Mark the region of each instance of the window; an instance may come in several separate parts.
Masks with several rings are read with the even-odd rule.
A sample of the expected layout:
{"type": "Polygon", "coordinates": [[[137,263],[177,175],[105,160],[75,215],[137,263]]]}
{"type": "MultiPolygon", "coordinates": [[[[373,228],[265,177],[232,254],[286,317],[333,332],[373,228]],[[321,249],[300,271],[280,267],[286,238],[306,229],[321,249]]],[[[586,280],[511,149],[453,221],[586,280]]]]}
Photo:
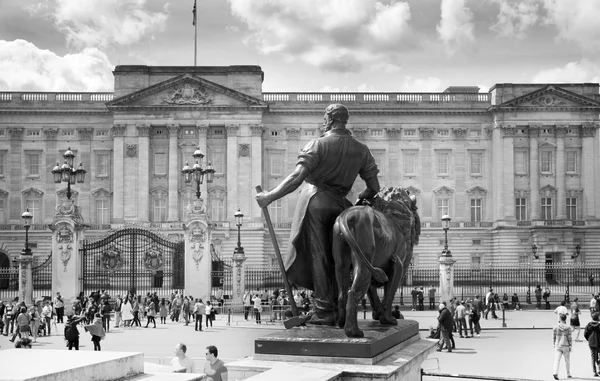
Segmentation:
{"type": "Polygon", "coordinates": [[[438,198],[437,203],[437,207],[438,217],[440,218],[445,215],[449,215],[449,207],[450,199],[448,198],[438,198]]]}
{"type": "Polygon", "coordinates": [[[474,266],[480,266],[481,264],[481,256],[479,255],[472,255],[471,258],[471,265],[474,266]]]}
{"type": "Polygon", "coordinates": [[[308,130],[304,130],[304,136],[315,136],[315,130],[310,129],[308,130]]]}
{"type": "Polygon", "coordinates": [[[270,175],[273,176],[282,176],[283,174],[283,169],[284,165],[283,158],[283,153],[281,152],[272,152],[270,155],[270,175]]]}
{"type": "Polygon", "coordinates": [[[166,175],[167,173],[167,154],[165,153],[155,153],[154,156],[154,174],[157,175],[166,175]]]}
{"type": "Polygon", "coordinates": [[[541,164],[540,162],[541,168],[541,173],[545,173],[549,174],[552,173],[552,152],[550,151],[541,151],[540,154],[541,164]]]}
{"type": "Polygon", "coordinates": [[[97,177],[108,177],[109,175],[110,165],[109,163],[110,157],[108,153],[97,153],[96,157],[97,163],[97,167],[96,169],[97,173],[97,177]]]}
{"type": "Polygon", "coordinates": [[[1,130],[0,128],[0,137],[4,137],[6,136],[6,132],[5,132],[6,130],[2,128],[1,130]]]}
{"type": "Polygon", "coordinates": [[[226,220],[225,215],[224,200],[223,199],[211,198],[211,216],[214,221],[224,221],[226,220]]]}
{"type": "Polygon", "coordinates": [[[449,130],[447,129],[441,129],[443,130],[438,130],[438,136],[443,137],[448,137],[449,135],[449,130]]]}
{"type": "Polygon", "coordinates": [[[108,135],[108,130],[96,130],[96,136],[101,137],[108,137],[109,133],[108,135]]]}
{"type": "Polygon", "coordinates": [[[64,129],[66,130],[62,130],[62,136],[69,137],[73,137],[75,135],[75,131],[72,129],[64,129]]]}
{"type": "Polygon", "coordinates": [[[167,135],[166,130],[163,128],[157,128],[154,130],[154,134],[155,136],[164,137],[167,135]]]}
{"type": "Polygon", "coordinates": [[[474,198],[472,199],[471,200],[471,205],[470,209],[471,213],[471,222],[478,222],[482,221],[482,201],[484,201],[480,198],[474,198]]]}
{"type": "Polygon", "coordinates": [[[183,131],[183,135],[186,136],[195,136],[195,128],[185,128],[183,131]]]}
{"type": "Polygon", "coordinates": [[[521,151],[515,151],[514,163],[515,167],[515,173],[520,175],[524,175],[528,173],[528,155],[527,151],[523,150],[519,150],[521,151]]]}
{"type": "Polygon", "coordinates": [[[577,198],[573,197],[570,197],[566,199],[566,207],[567,219],[572,220],[577,220],[577,198]]]}
{"type": "Polygon", "coordinates": [[[384,176],[385,162],[385,151],[379,150],[372,150],[372,153],[379,170],[378,176],[384,176]]]}
{"type": "Polygon", "coordinates": [[[527,207],[526,198],[517,198],[515,199],[516,211],[516,219],[519,221],[523,221],[528,219],[527,216],[527,207]]]}
{"type": "Polygon", "coordinates": [[[481,153],[471,153],[470,156],[470,172],[471,176],[481,176],[482,174],[482,170],[483,154],[481,153]]]}
{"type": "Polygon", "coordinates": [[[40,158],[40,154],[38,153],[27,153],[26,156],[26,161],[27,175],[30,176],[39,176],[39,170],[40,164],[39,160],[40,158]]]}
{"type": "Polygon", "coordinates": [[[542,220],[551,220],[552,218],[552,198],[547,197],[543,197],[542,199],[541,197],[541,216],[542,220]]]}
{"type": "Polygon", "coordinates": [[[482,134],[481,130],[473,130],[473,129],[469,131],[469,135],[472,137],[481,137],[482,135],[482,134]]]}
{"type": "Polygon", "coordinates": [[[39,137],[41,134],[39,129],[37,130],[28,130],[27,132],[27,136],[39,137]]]}
{"type": "Polygon", "coordinates": [[[449,175],[449,153],[445,152],[438,152],[437,155],[437,175],[440,176],[445,176],[449,175]]]}
{"type": "Polygon", "coordinates": [[[371,130],[370,132],[370,136],[373,137],[382,137],[383,135],[383,130],[378,129],[376,130],[371,130]]]}
{"type": "Polygon", "coordinates": [[[403,155],[403,169],[404,175],[416,175],[416,152],[404,152],[403,155]]]}
{"type": "Polygon", "coordinates": [[[279,130],[271,130],[270,133],[271,136],[280,136],[281,134],[279,130]]]}
{"type": "Polygon", "coordinates": [[[163,198],[154,198],[153,201],[153,221],[156,222],[162,222],[166,221],[166,214],[165,199],[163,198]]]}
{"type": "Polygon", "coordinates": [[[40,208],[41,204],[40,200],[27,200],[26,203],[26,207],[32,215],[33,217],[31,221],[32,224],[37,224],[41,223],[42,218],[40,208]]]}
{"type": "Polygon", "coordinates": [[[96,223],[99,224],[109,224],[110,222],[109,215],[109,211],[108,200],[96,200],[96,223]]]}
{"type": "Polygon", "coordinates": [[[4,177],[6,173],[6,158],[7,156],[6,151],[0,151],[0,177],[4,177]]]}
{"type": "Polygon", "coordinates": [[[215,174],[221,175],[226,173],[226,155],[225,151],[226,147],[220,146],[214,147],[208,147],[209,158],[208,163],[209,161],[216,171],[215,174]]]}
{"type": "Polygon", "coordinates": [[[282,206],[281,199],[280,199],[276,201],[275,201],[269,205],[269,210],[271,218],[273,223],[279,223],[283,222],[282,210],[282,206]]]}
{"type": "Polygon", "coordinates": [[[566,162],[565,169],[567,173],[569,173],[573,174],[577,173],[577,152],[575,151],[566,151],[566,162]]]}
{"type": "Polygon", "coordinates": [[[530,254],[526,253],[518,253],[518,263],[522,264],[526,264],[529,263],[530,254]]]}
{"type": "Polygon", "coordinates": [[[223,137],[225,134],[225,129],[222,127],[215,127],[213,128],[212,129],[212,135],[215,135],[219,137],[223,137]]]}
{"type": "Polygon", "coordinates": [[[407,137],[415,137],[416,135],[416,130],[414,129],[404,129],[403,131],[403,135],[407,137]]]}
{"type": "Polygon", "coordinates": [[[481,245],[482,243],[481,239],[476,239],[472,240],[472,245],[481,245]]]}

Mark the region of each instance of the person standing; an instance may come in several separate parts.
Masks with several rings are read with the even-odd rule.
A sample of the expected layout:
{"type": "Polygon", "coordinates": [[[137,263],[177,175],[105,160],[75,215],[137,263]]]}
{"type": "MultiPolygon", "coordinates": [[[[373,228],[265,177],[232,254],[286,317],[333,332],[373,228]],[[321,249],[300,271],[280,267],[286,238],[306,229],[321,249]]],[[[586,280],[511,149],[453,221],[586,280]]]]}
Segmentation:
{"type": "Polygon", "coordinates": [[[429,288],[428,292],[429,300],[429,308],[430,310],[434,310],[435,308],[435,296],[436,290],[434,286],[433,285],[429,288]]]}
{"type": "Polygon", "coordinates": [[[249,291],[247,290],[246,290],[243,296],[244,313],[244,317],[247,322],[250,311],[252,303],[252,297],[249,291]]]}
{"type": "Polygon", "coordinates": [[[417,297],[418,301],[418,310],[420,311],[424,311],[424,290],[422,286],[421,286],[418,291],[417,297]]]}
{"type": "Polygon", "coordinates": [[[123,301],[120,296],[121,295],[117,294],[115,302],[115,309],[114,307],[115,315],[115,328],[119,328],[122,318],[122,312],[121,312],[123,301]]]}
{"type": "Polygon", "coordinates": [[[103,327],[105,331],[105,332],[109,332],[110,320],[111,312],[112,310],[108,299],[103,299],[103,304],[101,308],[102,318],[103,327]]]}
{"type": "Polygon", "coordinates": [[[564,315],[568,316],[568,310],[566,306],[565,307],[566,302],[564,299],[562,302],[561,300],[560,306],[557,307],[554,311],[554,313],[558,315],[559,319],[559,323],[560,321],[560,316],[564,314],[564,315]]]}
{"type": "Polygon", "coordinates": [[[412,311],[416,311],[417,307],[418,293],[417,287],[413,287],[413,288],[411,291],[411,295],[412,311]]]}
{"type": "Polygon", "coordinates": [[[204,367],[204,372],[207,376],[206,381],[228,381],[228,370],[225,366],[224,362],[218,359],[218,351],[217,347],[211,345],[207,347],[205,352],[206,360],[204,367]]]}
{"type": "Polygon", "coordinates": [[[99,312],[94,315],[94,319],[92,323],[84,326],[84,329],[91,334],[92,338],[91,339],[94,345],[94,351],[101,351],[101,347],[100,342],[105,336],[105,331],[103,327],[102,316],[99,312]]]}
{"type": "Polygon", "coordinates": [[[194,373],[194,363],[192,359],[186,355],[187,349],[186,345],[184,343],[180,343],[176,345],[174,350],[175,356],[171,361],[171,366],[172,364],[174,370],[178,370],[182,368],[186,368],[186,373],[194,373]]]}
{"type": "Polygon", "coordinates": [[[51,334],[52,313],[52,308],[49,300],[47,300],[44,307],[43,308],[41,316],[45,323],[45,329],[49,337],[51,334]]]}
{"type": "Polygon", "coordinates": [[[452,352],[452,346],[450,338],[450,334],[452,333],[453,323],[453,318],[451,313],[446,307],[446,303],[442,301],[439,305],[439,311],[438,320],[440,327],[440,339],[437,351],[440,352],[445,344],[449,353],[452,352]]]}
{"type": "Polygon", "coordinates": [[[254,305],[254,309],[255,321],[256,324],[261,324],[261,319],[262,303],[261,299],[258,294],[252,299],[254,305]]]}
{"type": "Polygon", "coordinates": [[[541,305],[542,291],[541,286],[538,284],[536,287],[535,291],[536,303],[536,309],[541,309],[541,305]]]}
{"type": "Polygon", "coordinates": [[[457,319],[458,330],[459,332],[460,338],[469,338],[466,321],[466,307],[464,306],[464,302],[460,301],[462,302],[457,302],[457,304],[455,312],[457,319]],[[464,337],[463,334],[463,328],[464,330],[464,337]]]}
{"type": "Polygon", "coordinates": [[[577,331],[577,334],[575,340],[576,342],[580,342],[583,340],[579,339],[581,329],[580,328],[580,321],[579,316],[581,312],[578,306],[578,298],[575,298],[574,301],[571,306],[571,314],[570,323],[572,331],[577,331]]]}
{"type": "Polygon", "coordinates": [[[566,323],[567,314],[559,314],[559,324],[553,328],[553,343],[555,351],[554,360],[554,370],[553,375],[554,379],[558,380],[558,374],[561,357],[564,357],[567,375],[568,378],[571,378],[570,367],[570,353],[572,346],[571,331],[570,327],[566,323]]]}
{"type": "Polygon", "coordinates": [[[134,296],[133,301],[132,307],[133,319],[132,326],[141,326],[140,318],[140,306],[142,305],[141,296],[137,295],[139,296],[136,299],[134,296]]]}
{"type": "Polygon", "coordinates": [[[156,328],[155,315],[156,317],[156,307],[153,300],[149,299],[149,303],[147,309],[147,323],[145,327],[146,329],[150,323],[153,323],[153,328],[156,328]]]}
{"type": "Polygon", "coordinates": [[[129,300],[129,296],[126,296],[122,304],[121,308],[122,318],[124,323],[124,327],[132,327],[133,316],[132,307],[132,306],[129,300]]]}
{"type": "Polygon", "coordinates": [[[205,327],[207,330],[210,322],[211,329],[212,327],[212,323],[213,307],[210,302],[211,301],[207,301],[205,307],[205,327]]]}
{"type": "Polygon", "coordinates": [[[546,287],[542,295],[543,300],[544,298],[545,305],[545,309],[549,310],[550,308],[550,303],[549,298],[551,293],[549,288],[547,287],[546,287]]]}
{"type": "Polygon", "coordinates": [[[190,305],[190,299],[186,296],[183,301],[181,315],[182,313],[183,319],[184,317],[185,326],[187,326],[189,325],[190,305]]]}
{"type": "Polygon", "coordinates": [[[166,317],[168,316],[168,312],[167,303],[165,299],[166,298],[162,298],[160,302],[160,310],[159,315],[160,313],[160,318],[161,324],[166,324],[166,317]]]}
{"type": "Polygon", "coordinates": [[[74,315],[69,315],[67,319],[67,323],[65,324],[64,333],[64,337],[67,342],[68,351],[73,349],[74,347],[78,352],[79,348],[79,332],[77,328],[78,324],[86,318],[82,317],[77,317],[74,315]]]}
{"type": "Polygon", "coordinates": [[[195,330],[198,331],[202,331],[202,323],[203,315],[206,309],[206,307],[203,303],[202,299],[197,299],[194,308],[193,312],[195,316],[195,330]]]}
{"type": "Polygon", "coordinates": [[[65,323],[63,322],[64,312],[64,301],[62,297],[60,292],[57,292],[56,296],[54,300],[54,305],[57,317],[57,323],[65,323]]]}
{"type": "Polygon", "coordinates": [[[600,361],[599,353],[600,347],[600,323],[599,321],[600,313],[594,312],[592,315],[592,320],[586,326],[584,332],[584,338],[588,341],[588,345],[590,349],[592,364],[593,374],[596,378],[599,376],[598,372],[600,369],[595,368],[600,361]]]}

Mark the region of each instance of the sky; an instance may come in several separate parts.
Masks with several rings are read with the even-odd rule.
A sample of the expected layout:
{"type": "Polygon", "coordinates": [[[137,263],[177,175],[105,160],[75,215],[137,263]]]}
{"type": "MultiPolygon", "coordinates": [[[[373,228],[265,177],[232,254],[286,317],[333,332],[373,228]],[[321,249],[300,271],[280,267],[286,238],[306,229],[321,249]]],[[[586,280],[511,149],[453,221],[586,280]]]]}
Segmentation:
{"type": "MultiPolygon", "coordinates": [[[[496,83],[531,83],[600,82],[600,1],[595,0],[274,0],[197,0],[197,66],[260,65],[265,74],[263,92],[441,92],[449,86],[478,86],[483,93],[496,83]]],[[[112,69],[117,65],[194,66],[193,0],[0,0],[0,91],[113,91],[112,69]]]]}

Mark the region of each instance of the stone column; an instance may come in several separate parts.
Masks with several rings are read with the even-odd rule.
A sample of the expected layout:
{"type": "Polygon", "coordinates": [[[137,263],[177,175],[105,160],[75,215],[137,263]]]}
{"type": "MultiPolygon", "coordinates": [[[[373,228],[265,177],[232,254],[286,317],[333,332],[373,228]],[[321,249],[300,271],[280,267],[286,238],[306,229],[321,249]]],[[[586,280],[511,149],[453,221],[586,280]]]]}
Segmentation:
{"type": "Polygon", "coordinates": [[[23,156],[22,145],[22,140],[23,128],[12,127],[7,129],[10,142],[10,152],[8,169],[9,167],[10,169],[9,177],[7,178],[9,186],[8,206],[9,210],[9,217],[10,223],[17,224],[21,222],[21,217],[24,207],[22,200],[22,179],[24,178],[21,160],[23,156]]]}
{"type": "Polygon", "coordinates": [[[211,291],[211,280],[212,263],[210,249],[210,245],[212,233],[206,213],[202,213],[191,208],[187,213],[188,219],[184,225],[185,247],[185,293],[193,295],[203,299],[203,301],[210,301],[211,291]]]}
{"type": "MultiPolygon", "coordinates": [[[[199,124],[197,127],[199,137],[198,141],[198,145],[202,152],[206,155],[208,154],[207,145],[207,135],[209,127],[209,124],[199,124]]],[[[206,200],[204,204],[208,206],[208,187],[206,179],[205,179],[200,187],[203,199],[206,200]]],[[[206,157],[203,164],[203,168],[207,167],[209,162],[206,157]]],[[[210,164],[214,167],[213,163],[210,164]]]]}
{"type": "MultiPolygon", "coordinates": [[[[52,169],[57,162],[59,166],[63,164],[61,160],[58,160],[57,152],[57,143],[56,139],[58,132],[58,128],[45,127],[42,131],[43,133],[46,145],[45,150],[46,164],[49,169],[52,169]]],[[[46,191],[43,196],[43,215],[45,216],[44,221],[45,224],[51,223],[53,216],[57,197],[56,193],[48,190],[57,189],[54,180],[54,176],[49,172],[46,176],[45,187],[46,191]]],[[[89,162],[88,164],[88,172],[89,170],[89,162]]]]}
{"type": "Polygon", "coordinates": [[[568,126],[562,125],[556,125],[556,140],[557,144],[556,157],[556,188],[557,190],[556,195],[557,201],[556,199],[557,210],[556,219],[566,219],[566,187],[565,164],[565,143],[564,141],[568,130],[568,126]]]}
{"type": "Polygon", "coordinates": [[[178,137],[179,125],[174,124],[168,126],[169,134],[169,146],[168,169],[168,205],[167,222],[175,222],[179,221],[178,214],[178,183],[180,176],[180,171],[178,165],[178,147],[177,143],[178,137]]]}
{"type": "Polygon", "coordinates": [[[445,301],[448,303],[454,296],[453,286],[454,282],[454,265],[456,261],[450,256],[443,256],[443,255],[439,257],[440,285],[439,283],[440,297],[440,301],[445,301]]]}
{"type": "MultiPolygon", "coordinates": [[[[263,151],[262,138],[264,130],[262,123],[249,126],[252,134],[251,143],[251,153],[252,173],[251,177],[252,181],[252,190],[256,186],[260,184],[262,185],[262,176],[264,167],[263,162],[263,151]]],[[[261,221],[262,219],[262,211],[256,202],[251,202],[250,220],[261,221]]],[[[254,194],[252,194],[251,201],[254,198],[254,194]]]]}
{"type": "Polygon", "coordinates": [[[583,196],[583,207],[582,209],[583,219],[588,220],[594,220],[596,217],[595,211],[596,207],[596,200],[595,198],[596,188],[595,184],[600,172],[599,164],[595,158],[597,154],[594,148],[595,143],[594,140],[595,133],[598,126],[593,124],[586,124],[581,127],[582,147],[582,155],[581,160],[582,168],[583,196]]]}
{"type": "Polygon", "coordinates": [[[503,219],[502,207],[503,193],[503,185],[504,177],[499,174],[503,174],[505,169],[503,159],[503,147],[501,125],[496,125],[493,130],[492,137],[492,144],[493,148],[492,153],[492,173],[497,174],[496,176],[492,176],[492,184],[493,182],[492,195],[494,204],[493,213],[493,220],[499,220],[503,219]]]}
{"type": "Polygon", "coordinates": [[[115,125],[112,127],[113,135],[113,171],[114,175],[113,188],[113,212],[112,214],[114,223],[124,223],[124,185],[126,180],[124,177],[124,138],[126,127],[126,125],[115,125]]]}
{"type": "Polygon", "coordinates": [[[138,133],[139,159],[138,157],[138,207],[137,220],[140,222],[149,222],[149,209],[150,171],[149,142],[150,124],[141,124],[137,125],[138,133]]]}
{"type": "Polygon", "coordinates": [[[19,298],[19,302],[24,301],[27,306],[31,306],[33,303],[33,288],[32,271],[32,267],[33,255],[25,253],[25,249],[23,249],[20,254],[18,259],[19,267],[19,292],[18,296],[19,298]]]}
{"type": "Polygon", "coordinates": [[[226,126],[227,130],[227,172],[226,176],[227,180],[227,204],[226,219],[230,220],[239,206],[238,193],[238,179],[236,162],[237,164],[238,141],[237,134],[239,127],[239,125],[230,124],[226,126]]]}
{"type": "Polygon", "coordinates": [[[504,168],[503,172],[504,176],[503,187],[503,200],[504,210],[501,216],[503,220],[514,221],[515,219],[515,206],[514,183],[514,142],[513,140],[515,132],[515,126],[503,126],[503,164],[504,168]]]}
{"type": "Polygon", "coordinates": [[[538,146],[538,138],[542,127],[538,125],[533,125],[529,127],[530,145],[529,159],[530,197],[530,213],[529,220],[540,220],[540,194],[539,171],[538,146]]]}

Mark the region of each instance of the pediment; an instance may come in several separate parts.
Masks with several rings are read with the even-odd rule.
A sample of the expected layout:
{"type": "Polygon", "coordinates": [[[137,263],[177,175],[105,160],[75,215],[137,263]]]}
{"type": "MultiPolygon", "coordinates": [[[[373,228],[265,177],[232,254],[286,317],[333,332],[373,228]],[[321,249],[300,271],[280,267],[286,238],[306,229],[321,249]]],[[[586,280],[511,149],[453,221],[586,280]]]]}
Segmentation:
{"type": "Polygon", "coordinates": [[[267,104],[259,99],[221,85],[193,75],[186,74],[172,78],[149,87],[118,98],[106,103],[108,109],[125,108],[144,108],[148,107],[157,108],[180,108],[184,107],[201,108],[219,108],[224,107],[237,108],[241,107],[245,108],[250,107],[266,108],[267,104]]]}
{"type": "Polygon", "coordinates": [[[467,194],[486,194],[487,192],[483,187],[479,186],[474,186],[466,191],[467,194]]]}
{"type": "Polygon", "coordinates": [[[437,195],[449,195],[454,193],[454,190],[450,188],[445,186],[442,186],[438,188],[434,190],[433,189],[433,193],[437,195]]]}
{"type": "MultiPolygon", "coordinates": [[[[63,189],[57,191],[56,194],[60,197],[66,197],[67,195],[67,188],[63,188],[63,189]]],[[[77,196],[78,194],[78,192],[76,190],[72,189],[71,190],[72,195],[77,196]]]]}
{"type": "Polygon", "coordinates": [[[158,186],[153,188],[148,192],[152,195],[159,198],[166,197],[168,194],[168,190],[164,187],[162,186],[158,186]]]}
{"type": "Polygon", "coordinates": [[[4,198],[8,197],[9,193],[1,189],[0,190],[0,198],[4,198]]]}
{"type": "Polygon", "coordinates": [[[510,108],[524,108],[543,111],[554,110],[560,110],[574,108],[600,108],[600,102],[564,89],[554,85],[548,85],[540,89],[503,103],[491,108],[495,109],[510,108]]]}
{"type": "Polygon", "coordinates": [[[549,184],[548,184],[541,188],[540,189],[540,194],[547,194],[556,193],[557,189],[557,188],[549,184]]]}
{"type": "Polygon", "coordinates": [[[112,192],[106,188],[100,187],[91,192],[92,196],[97,197],[103,196],[108,197],[113,194],[112,193],[112,192]]]}
{"type": "Polygon", "coordinates": [[[43,196],[44,192],[38,189],[31,187],[21,192],[22,194],[23,195],[27,197],[34,196],[40,197],[43,196]]]}

